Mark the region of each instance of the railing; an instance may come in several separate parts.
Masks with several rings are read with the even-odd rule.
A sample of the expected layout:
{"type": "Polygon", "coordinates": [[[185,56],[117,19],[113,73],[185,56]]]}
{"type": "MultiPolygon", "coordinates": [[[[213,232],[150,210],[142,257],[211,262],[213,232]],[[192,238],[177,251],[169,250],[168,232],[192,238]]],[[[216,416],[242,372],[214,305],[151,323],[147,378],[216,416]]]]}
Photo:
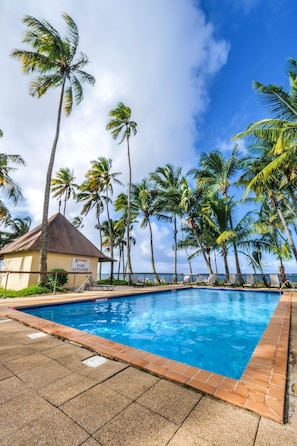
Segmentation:
{"type": "MultiPolygon", "coordinates": [[[[53,291],[52,295],[56,293],[57,284],[59,275],[67,275],[68,277],[68,282],[70,281],[68,276],[73,276],[73,289],[77,288],[76,287],[75,284],[75,280],[77,275],[92,275],[92,272],[86,271],[88,272],[60,271],[0,271],[0,277],[5,275],[5,282],[3,288],[3,294],[2,298],[6,298],[7,288],[10,275],[15,274],[21,275],[23,274],[32,275],[30,274],[35,275],[34,274],[39,276],[42,275],[54,276],[53,287],[52,285],[53,291]]],[[[36,280],[36,284],[37,286],[37,282],[36,280]]]]}

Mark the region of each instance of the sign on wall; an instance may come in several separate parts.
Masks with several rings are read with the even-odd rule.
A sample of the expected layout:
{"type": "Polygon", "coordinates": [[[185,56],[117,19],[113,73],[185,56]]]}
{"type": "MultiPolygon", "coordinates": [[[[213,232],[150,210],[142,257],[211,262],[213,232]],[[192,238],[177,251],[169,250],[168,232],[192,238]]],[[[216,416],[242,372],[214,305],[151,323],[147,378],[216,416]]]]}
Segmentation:
{"type": "Polygon", "coordinates": [[[72,259],[72,271],[75,272],[88,272],[90,267],[90,259],[86,258],[78,257],[76,257],[72,259]]]}

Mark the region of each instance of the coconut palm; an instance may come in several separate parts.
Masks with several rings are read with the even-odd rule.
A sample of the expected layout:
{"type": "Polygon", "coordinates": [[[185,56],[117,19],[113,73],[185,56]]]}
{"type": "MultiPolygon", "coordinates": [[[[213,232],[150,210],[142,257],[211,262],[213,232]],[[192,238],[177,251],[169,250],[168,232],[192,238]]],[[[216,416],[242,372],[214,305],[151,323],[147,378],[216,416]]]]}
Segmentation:
{"type": "MultiPolygon", "coordinates": [[[[185,217],[187,220],[188,229],[191,231],[197,244],[199,248],[199,253],[201,253],[203,257],[209,272],[211,275],[213,272],[208,247],[203,244],[203,231],[201,231],[202,226],[201,224],[203,219],[204,213],[202,209],[204,198],[204,193],[203,189],[191,188],[187,178],[183,176],[181,183],[181,195],[180,208],[184,211],[185,217]]],[[[186,246],[193,247],[193,243],[189,237],[185,243],[179,243],[179,246],[184,247],[186,246]]]]}
{"type": "MultiPolygon", "coordinates": [[[[122,173],[118,172],[111,172],[112,165],[112,161],[110,158],[100,157],[96,160],[91,161],[92,166],[86,175],[91,190],[95,190],[97,189],[99,193],[103,191],[102,197],[105,202],[105,207],[107,215],[107,222],[110,222],[109,230],[109,245],[110,255],[113,259],[113,229],[111,225],[112,221],[110,217],[109,204],[111,200],[111,196],[113,195],[113,184],[122,185],[121,181],[119,181],[117,177],[122,173]]],[[[110,279],[112,284],[113,276],[113,262],[110,262],[110,279]]]]}
{"type": "Polygon", "coordinates": [[[167,164],[163,167],[158,167],[154,172],[150,173],[150,178],[153,182],[158,192],[158,206],[163,207],[164,211],[168,213],[171,217],[173,222],[174,262],[174,266],[173,279],[174,283],[177,283],[177,217],[182,215],[182,210],[180,206],[181,198],[181,191],[182,167],[175,167],[171,164],[167,164]]]}
{"type": "Polygon", "coordinates": [[[247,159],[244,166],[245,170],[239,179],[238,182],[244,186],[246,186],[245,196],[251,190],[256,194],[257,199],[263,201],[264,196],[267,200],[270,207],[274,209],[277,213],[287,238],[291,250],[297,262],[297,250],[289,226],[290,222],[286,213],[286,207],[284,201],[284,195],[280,192],[280,187],[282,180],[282,176],[277,169],[273,174],[264,174],[263,168],[270,160],[266,151],[267,142],[263,141],[262,145],[259,144],[250,148],[250,150],[257,148],[258,153],[260,150],[260,156],[247,159]],[[263,156],[261,156],[261,148],[262,150],[263,156]]]}
{"type": "Polygon", "coordinates": [[[283,164],[292,159],[291,152],[296,152],[297,132],[297,61],[291,57],[288,61],[288,74],[290,86],[289,92],[282,87],[271,84],[265,85],[255,81],[253,85],[260,98],[267,107],[271,117],[253,122],[244,131],[234,135],[233,139],[246,138],[258,139],[263,140],[272,144],[271,152],[274,156],[270,158],[270,161],[262,168],[265,175],[271,174],[277,168],[281,168],[283,164]]]}
{"type": "Polygon", "coordinates": [[[25,161],[23,159],[20,155],[11,155],[0,153],[0,190],[2,194],[3,199],[0,199],[0,222],[4,222],[6,218],[10,218],[10,214],[5,202],[5,198],[10,199],[15,205],[22,197],[22,191],[20,186],[15,182],[11,176],[11,173],[17,169],[11,165],[25,165],[25,161]]]}
{"type": "MultiPolygon", "coordinates": [[[[200,157],[198,170],[197,168],[191,169],[189,173],[194,175],[198,188],[208,188],[215,192],[219,191],[227,202],[228,201],[229,195],[229,189],[232,183],[231,182],[235,175],[239,170],[243,161],[238,158],[238,147],[235,146],[230,157],[226,159],[220,151],[216,150],[209,153],[202,153],[200,157]]],[[[237,247],[235,238],[233,240],[233,248],[237,273],[239,282],[243,283],[237,247]]],[[[233,217],[231,212],[229,212],[229,218],[230,230],[233,231],[233,217]]]]}
{"type": "Polygon", "coordinates": [[[130,237],[131,215],[131,195],[132,173],[130,151],[130,139],[131,135],[136,135],[137,131],[137,123],[131,120],[131,109],[127,106],[120,102],[117,105],[117,107],[109,112],[111,119],[106,126],[106,129],[111,131],[112,136],[116,141],[119,137],[121,138],[119,144],[126,140],[127,145],[128,167],[129,174],[128,175],[128,191],[127,198],[128,196],[127,211],[127,261],[128,271],[131,276],[132,274],[132,267],[130,253],[130,237]]]}
{"type": "Polygon", "coordinates": [[[51,180],[51,190],[54,194],[53,193],[53,197],[57,197],[59,200],[59,211],[60,213],[61,203],[62,198],[64,195],[64,200],[63,215],[65,216],[67,202],[71,197],[75,198],[75,191],[78,187],[78,185],[74,183],[75,178],[73,170],[69,170],[71,169],[67,167],[65,168],[60,168],[58,172],[56,173],[56,177],[51,180]]]}
{"type": "Polygon", "coordinates": [[[118,259],[118,265],[117,278],[119,281],[120,277],[120,269],[122,265],[123,277],[125,277],[125,245],[126,247],[125,233],[126,227],[123,221],[124,220],[117,220],[115,221],[114,222],[113,228],[114,242],[114,248],[117,248],[119,253],[118,259]]]}
{"type": "MultiPolygon", "coordinates": [[[[117,212],[121,212],[121,216],[117,221],[115,225],[115,229],[120,231],[124,230],[127,235],[127,226],[128,204],[128,198],[127,194],[120,193],[114,201],[114,210],[117,212]]],[[[129,238],[129,242],[130,250],[136,243],[136,239],[132,235],[133,225],[136,221],[138,213],[131,205],[130,207],[130,223],[129,238]]],[[[128,258],[127,238],[126,243],[121,246],[126,249],[126,257],[128,258]]],[[[123,273],[125,274],[127,268],[123,268],[123,273]]],[[[128,280],[130,281],[131,275],[128,270],[129,276],[128,280]]],[[[127,261],[127,266],[128,268],[128,259],[127,261]]]]}
{"type": "Polygon", "coordinates": [[[253,231],[257,234],[259,234],[261,238],[259,239],[262,247],[268,252],[274,255],[278,260],[281,279],[283,283],[286,281],[285,269],[284,264],[284,260],[289,260],[292,256],[292,251],[290,248],[288,241],[284,235],[284,229],[277,212],[273,207],[271,207],[267,199],[264,199],[258,214],[258,219],[255,221],[253,231]]]}
{"type": "MultiPolygon", "coordinates": [[[[100,217],[104,210],[104,203],[103,198],[100,192],[96,189],[92,189],[87,179],[85,182],[81,184],[78,188],[78,192],[76,194],[76,200],[79,202],[84,202],[81,212],[81,215],[88,215],[93,208],[95,210],[96,222],[95,228],[98,230],[99,236],[99,247],[102,251],[102,242],[101,223],[101,219],[100,217]]],[[[101,277],[102,263],[100,261],[99,266],[99,280],[101,277]]]]}
{"type": "MultiPolygon", "coordinates": [[[[47,271],[47,232],[49,203],[52,172],[54,164],[57,145],[59,138],[62,110],[63,106],[65,114],[69,116],[72,110],[74,103],[79,104],[83,98],[83,93],[82,82],[86,82],[93,86],[95,82],[95,78],[81,69],[88,63],[88,59],[86,55],[80,52],[76,59],[79,41],[79,35],[77,26],[70,16],[65,13],[63,15],[67,28],[67,34],[65,39],[63,40],[59,33],[46,20],[40,20],[28,15],[24,17],[23,22],[27,27],[24,37],[23,42],[31,46],[33,51],[18,49],[13,50],[11,55],[22,63],[22,67],[25,74],[38,73],[40,74],[30,83],[29,92],[33,97],[37,96],[39,98],[45,94],[50,88],[60,88],[60,94],[56,125],[56,129],[46,176],[41,233],[40,266],[40,271],[47,271]]],[[[42,274],[40,280],[43,285],[47,280],[46,274],[42,274]]]]}
{"type": "Polygon", "coordinates": [[[153,234],[151,222],[152,217],[159,221],[168,221],[169,218],[162,212],[163,208],[157,200],[157,190],[152,188],[152,185],[148,179],[143,179],[140,183],[132,184],[131,193],[131,203],[133,210],[143,217],[143,218],[139,226],[144,228],[148,227],[149,231],[150,244],[151,260],[152,270],[154,277],[154,281],[158,283],[159,279],[155,266],[154,250],[153,243],[153,234]]]}
{"type": "Polygon", "coordinates": [[[8,244],[11,243],[29,231],[31,224],[31,219],[28,215],[27,217],[10,219],[6,222],[6,227],[9,231],[1,231],[0,236],[0,247],[1,249],[8,244]]]}

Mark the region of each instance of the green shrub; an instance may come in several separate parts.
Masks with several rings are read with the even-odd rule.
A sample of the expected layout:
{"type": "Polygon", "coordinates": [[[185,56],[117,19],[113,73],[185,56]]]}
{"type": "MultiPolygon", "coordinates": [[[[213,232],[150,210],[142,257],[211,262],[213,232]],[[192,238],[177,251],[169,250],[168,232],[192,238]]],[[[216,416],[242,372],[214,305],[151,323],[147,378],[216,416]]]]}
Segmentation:
{"type": "Polygon", "coordinates": [[[56,288],[61,288],[68,280],[68,275],[67,275],[65,270],[61,268],[56,268],[51,270],[51,272],[53,272],[53,274],[48,274],[48,287],[49,285],[50,289],[54,289],[55,283],[55,279],[56,275],[55,272],[65,272],[65,274],[57,274],[56,283],[56,288]]]}
{"type": "MultiPolygon", "coordinates": [[[[34,295],[47,294],[51,292],[50,288],[44,287],[39,286],[41,285],[33,285],[26,288],[17,291],[15,290],[6,290],[6,297],[14,298],[15,297],[22,297],[34,295]]],[[[0,296],[4,296],[4,289],[0,287],[0,296]]]]}

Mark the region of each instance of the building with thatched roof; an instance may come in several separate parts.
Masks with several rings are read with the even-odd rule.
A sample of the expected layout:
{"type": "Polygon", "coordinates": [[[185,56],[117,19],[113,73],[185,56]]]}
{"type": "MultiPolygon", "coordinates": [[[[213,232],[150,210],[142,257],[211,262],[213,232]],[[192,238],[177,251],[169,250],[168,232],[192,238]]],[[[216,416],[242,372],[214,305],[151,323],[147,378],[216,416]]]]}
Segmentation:
{"type": "MultiPolygon", "coordinates": [[[[95,278],[97,274],[98,262],[110,262],[114,260],[106,256],[94,245],[59,212],[50,218],[48,222],[48,255],[47,259],[48,271],[58,268],[63,269],[69,272],[67,286],[75,288],[86,278],[82,273],[92,273],[95,278]]],[[[25,288],[31,285],[38,284],[39,258],[41,243],[41,224],[19,238],[15,241],[0,250],[0,258],[2,258],[2,272],[0,275],[0,287],[5,287],[16,290],[25,288]],[[9,271],[9,275],[4,273],[9,271]]]]}

